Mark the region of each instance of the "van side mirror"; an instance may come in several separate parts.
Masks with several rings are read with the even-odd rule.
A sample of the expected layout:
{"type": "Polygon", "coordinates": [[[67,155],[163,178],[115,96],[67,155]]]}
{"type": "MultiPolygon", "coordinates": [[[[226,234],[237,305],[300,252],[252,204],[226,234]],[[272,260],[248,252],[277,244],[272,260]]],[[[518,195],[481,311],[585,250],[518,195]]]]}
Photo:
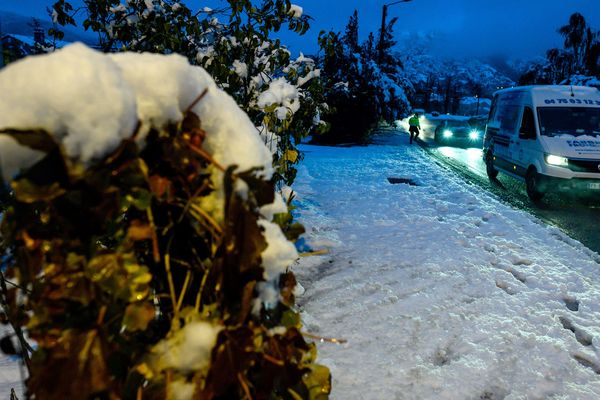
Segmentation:
{"type": "Polygon", "coordinates": [[[526,140],[527,139],[534,139],[535,137],[535,135],[530,132],[526,131],[525,129],[521,129],[519,132],[519,138],[522,139],[526,140]]]}

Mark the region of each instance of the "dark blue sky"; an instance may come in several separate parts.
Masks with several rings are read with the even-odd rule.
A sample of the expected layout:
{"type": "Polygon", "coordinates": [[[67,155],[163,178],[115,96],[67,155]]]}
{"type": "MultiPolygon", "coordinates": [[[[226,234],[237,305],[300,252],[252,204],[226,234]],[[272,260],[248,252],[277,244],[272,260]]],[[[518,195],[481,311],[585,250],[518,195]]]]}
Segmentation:
{"type": "MultiPolygon", "coordinates": [[[[481,58],[495,54],[529,58],[543,54],[548,48],[562,46],[562,40],[556,32],[558,27],[567,23],[570,14],[577,11],[583,14],[594,29],[600,30],[600,0],[414,0],[389,7],[389,17],[399,17],[395,30],[396,38],[405,45],[415,43],[415,36],[428,37],[432,53],[447,56],[472,57],[481,58]]],[[[295,52],[314,53],[317,49],[317,37],[320,30],[343,31],[350,15],[356,8],[359,13],[360,36],[363,40],[370,31],[376,32],[381,23],[382,5],[394,1],[366,0],[292,0],[304,8],[305,13],[313,17],[310,31],[302,38],[292,35],[283,35],[283,41],[295,52]]],[[[38,17],[45,17],[45,8],[52,0],[0,0],[0,9],[38,17]]],[[[223,0],[183,0],[192,9],[223,4],[223,0]]]]}

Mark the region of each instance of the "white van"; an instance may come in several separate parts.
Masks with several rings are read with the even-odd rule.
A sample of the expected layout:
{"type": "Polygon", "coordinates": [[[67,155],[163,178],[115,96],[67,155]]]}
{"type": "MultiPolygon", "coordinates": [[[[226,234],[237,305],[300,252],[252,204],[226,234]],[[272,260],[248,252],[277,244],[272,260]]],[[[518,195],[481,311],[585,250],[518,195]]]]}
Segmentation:
{"type": "Polygon", "coordinates": [[[488,177],[495,179],[499,171],[525,181],[528,195],[534,201],[540,200],[545,192],[559,190],[566,191],[577,190],[600,191],[600,90],[590,87],[564,86],[526,86],[501,90],[495,93],[486,127],[483,146],[483,157],[486,164],[488,177]]]}

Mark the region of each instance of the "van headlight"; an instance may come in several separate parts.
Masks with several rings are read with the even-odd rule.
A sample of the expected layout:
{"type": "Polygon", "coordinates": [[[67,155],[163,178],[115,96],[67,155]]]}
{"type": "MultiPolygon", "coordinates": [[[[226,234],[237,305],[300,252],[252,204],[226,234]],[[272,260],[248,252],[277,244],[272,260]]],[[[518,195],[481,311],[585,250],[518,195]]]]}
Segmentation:
{"type": "Polygon", "coordinates": [[[470,139],[475,140],[479,139],[479,135],[480,135],[478,131],[476,130],[472,130],[471,132],[470,130],[469,137],[470,139]]]}
{"type": "Polygon", "coordinates": [[[446,138],[452,137],[453,136],[453,132],[449,130],[444,130],[443,132],[443,136],[446,138]]]}
{"type": "Polygon", "coordinates": [[[546,156],[546,160],[547,164],[557,166],[568,166],[568,158],[565,157],[548,154],[546,156]]]}

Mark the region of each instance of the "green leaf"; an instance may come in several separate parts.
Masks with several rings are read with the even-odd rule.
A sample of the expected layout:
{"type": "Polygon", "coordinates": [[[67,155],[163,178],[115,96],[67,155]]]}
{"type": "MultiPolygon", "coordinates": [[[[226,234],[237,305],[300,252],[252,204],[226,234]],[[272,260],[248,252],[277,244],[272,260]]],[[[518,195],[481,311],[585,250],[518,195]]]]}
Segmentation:
{"type": "Polygon", "coordinates": [[[18,143],[31,149],[41,151],[47,153],[51,151],[57,147],[57,144],[52,136],[44,130],[28,130],[6,129],[0,130],[0,135],[6,135],[11,137],[17,141],[18,143]]]}
{"type": "Polygon", "coordinates": [[[293,327],[298,328],[302,327],[301,326],[301,321],[299,313],[297,313],[291,310],[288,310],[283,313],[281,320],[281,325],[287,328],[293,327]]]}
{"type": "Polygon", "coordinates": [[[125,196],[125,206],[133,205],[135,207],[140,210],[145,210],[149,208],[151,204],[152,198],[152,194],[150,191],[143,189],[137,188],[125,196]]]}
{"type": "Polygon", "coordinates": [[[34,184],[27,179],[19,179],[19,180],[11,182],[11,186],[15,193],[15,196],[18,201],[29,204],[39,202],[48,202],[64,194],[65,190],[56,182],[50,185],[40,186],[34,184]]]}
{"type": "Polygon", "coordinates": [[[329,370],[327,367],[317,364],[313,364],[309,367],[309,371],[302,378],[303,382],[308,390],[309,394],[308,398],[312,400],[327,400],[331,391],[331,375],[329,370]]]}
{"type": "Polygon", "coordinates": [[[123,327],[128,331],[146,330],[148,325],[155,317],[156,310],[153,305],[147,302],[141,303],[134,303],[127,306],[122,323],[123,327]]]}

